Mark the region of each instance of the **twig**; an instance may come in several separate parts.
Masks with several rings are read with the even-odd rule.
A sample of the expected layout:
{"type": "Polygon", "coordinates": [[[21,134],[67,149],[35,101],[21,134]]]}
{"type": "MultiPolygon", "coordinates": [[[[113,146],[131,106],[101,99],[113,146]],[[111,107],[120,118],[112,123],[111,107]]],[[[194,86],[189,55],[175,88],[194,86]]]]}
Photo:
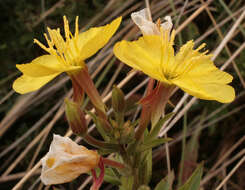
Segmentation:
{"type": "MultiPolygon", "coordinates": [[[[205,8],[209,16],[215,27],[219,36],[223,41],[224,37],[221,31],[217,26],[217,24],[213,16],[208,7],[205,8]]],[[[235,62],[233,58],[232,65],[240,80],[243,86],[244,89],[245,87],[245,82],[235,62]]],[[[225,49],[228,55],[231,57],[231,52],[227,45],[225,45],[225,49]]],[[[201,0],[202,3],[205,3],[203,2],[205,1],[201,0]]]]}
{"type": "Polygon", "coordinates": [[[234,32],[238,26],[239,26],[245,15],[245,9],[236,21],[235,23],[226,35],[224,39],[218,47],[213,53],[213,55],[212,59],[214,60],[222,50],[224,47],[228,42],[231,38],[234,32]]]}
{"type": "Polygon", "coordinates": [[[61,0],[59,1],[53,6],[45,12],[44,13],[40,15],[39,19],[33,24],[33,28],[35,27],[42,22],[45,18],[51,14],[58,8],[62,7],[65,1],[66,0],[61,0]]]}
{"type": "Polygon", "coordinates": [[[13,95],[15,91],[14,90],[10,90],[0,101],[0,106],[2,104],[13,95]]]}
{"type": "MultiPolygon", "coordinates": [[[[21,172],[19,173],[18,173],[2,177],[0,177],[0,183],[3,183],[9,181],[15,180],[21,178],[26,175],[26,172],[21,172]]],[[[34,172],[33,172],[31,176],[36,175],[40,175],[41,171],[42,170],[38,169],[34,172]]]]}
{"type": "Polygon", "coordinates": [[[41,165],[41,159],[26,175],[14,186],[12,190],[16,190],[20,189],[24,182],[35,173],[35,172],[41,165]]]}
{"type": "Polygon", "coordinates": [[[197,10],[189,17],[177,28],[176,33],[177,33],[183,30],[192,20],[202,12],[205,8],[206,7],[214,0],[209,0],[197,10]]]}
{"type": "Polygon", "coordinates": [[[245,160],[245,156],[243,156],[243,157],[231,171],[220,184],[215,190],[217,190],[221,189],[221,188],[226,182],[234,173],[243,163],[245,160]]]}

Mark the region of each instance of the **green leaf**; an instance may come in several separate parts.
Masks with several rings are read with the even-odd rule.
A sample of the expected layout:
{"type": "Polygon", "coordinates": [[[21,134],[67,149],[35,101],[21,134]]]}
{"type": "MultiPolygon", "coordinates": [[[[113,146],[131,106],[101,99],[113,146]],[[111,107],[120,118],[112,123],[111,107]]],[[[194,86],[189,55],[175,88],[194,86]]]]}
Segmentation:
{"type": "Polygon", "coordinates": [[[158,183],[154,190],[172,190],[172,186],[174,179],[174,173],[172,170],[172,172],[158,183]]]}
{"type": "Polygon", "coordinates": [[[121,177],[121,182],[122,184],[119,188],[119,190],[133,190],[132,187],[133,189],[134,177],[132,176],[123,177],[125,176],[121,177]]]}
{"type": "Polygon", "coordinates": [[[144,183],[147,184],[150,182],[152,175],[152,149],[151,149],[147,151],[146,162],[146,167],[145,174],[144,183]]]}
{"type": "Polygon", "coordinates": [[[150,182],[152,174],[152,149],[150,149],[146,151],[141,153],[141,157],[142,157],[138,167],[139,167],[139,176],[141,184],[148,184],[150,182]]]}
{"type": "Polygon", "coordinates": [[[192,175],[183,186],[178,189],[179,190],[198,190],[200,186],[200,183],[203,171],[203,164],[200,164],[197,168],[192,175]]]}
{"type": "Polygon", "coordinates": [[[139,151],[145,151],[149,149],[153,148],[169,141],[173,139],[171,138],[162,138],[158,139],[155,139],[150,142],[145,143],[139,147],[139,151]]]}
{"type": "Polygon", "coordinates": [[[150,133],[146,136],[145,141],[145,142],[149,142],[154,139],[158,136],[159,132],[160,131],[163,124],[170,118],[174,115],[174,112],[170,113],[164,116],[164,118],[160,119],[157,123],[153,128],[150,133]]]}
{"type": "Polygon", "coordinates": [[[104,179],[105,181],[118,186],[121,185],[121,181],[120,180],[114,172],[112,168],[106,168],[105,173],[104,179]]]}

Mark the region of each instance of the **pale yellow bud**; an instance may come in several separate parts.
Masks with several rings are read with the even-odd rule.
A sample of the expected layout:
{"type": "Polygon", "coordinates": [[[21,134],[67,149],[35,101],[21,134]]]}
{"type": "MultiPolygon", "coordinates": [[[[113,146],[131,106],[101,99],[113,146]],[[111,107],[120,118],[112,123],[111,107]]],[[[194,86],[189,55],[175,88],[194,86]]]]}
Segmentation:
{"type": "Polygon", "coordinates": [[[93,169],[98,165],[100,157],[98,153],[77,144],[67,137],[62,137],[58,135],[54,135],[52,143],[51,143],[49,151],[42,160],[42,165],[41,180],[45,185],[58,184],[69,182],[77,178],[80,174],[88,172],[93,169]]]}

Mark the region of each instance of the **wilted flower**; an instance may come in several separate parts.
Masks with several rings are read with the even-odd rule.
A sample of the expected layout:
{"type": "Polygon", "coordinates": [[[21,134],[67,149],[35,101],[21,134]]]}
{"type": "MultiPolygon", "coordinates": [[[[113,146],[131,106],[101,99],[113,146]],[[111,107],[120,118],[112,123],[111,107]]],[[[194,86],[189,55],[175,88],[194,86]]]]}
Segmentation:
{"type": "Polygon", "coordinates": [[[42,167],[41,178],[42,182],[46,185],[57,184],[69,182],[73,180],[83,173],[88,172],[98,166],[100,158],[97,152],[88,149],[73,142],[70,138],[66,137],[62,137],[58,135],[54,135],[52,143],[51,143],[49,152],[45,156],[42,160],[42,167]]]}
{"type": "Polygon", "coordinates": [[[148,8],[146,8],[140,11],[136,12],[135,12],[131,14],[131,17],[134,22],[140,29],[143,35],[160,35],[160,31],[161,32],[159,28],[160,27],[165,31],[169,31],[171,30],[173,26],[172,21],[170,16],[166,16],[164,19],[167,21],[163,23],[158,23],[156,24],[151,21],[148,14],[147,13],[149,12],[148,8]]]}
{"type": "Polygon", "coordinates": [[[193,40],[189,41],[181,47],[178,53],[175,53],[173,46],[175,35],[175,30],[170,34],[171,26],[170,21],[166,21],[170,24],[163,25],[151,23],[142,19],[145,17],[143,13],[138,13],[138,18],[141,18],[141,29],[144,35],[137,40],[132,42],[124,41],[118,42],[114,47],[114,52],[117,58],[118,58],[123,62],[132,67],[143,72],[153,78],[168,86],[176,85],[177,86],[189,94],[201,99],[210,100],[215,100],[223,103],[227,103],[233,101],[235,96],[235,93],[233,88],[227,84],[231,82],[233,78],[231,75],[218,69],[213,63],[211,59],[212,55],[207,54],[208,51],[202,52],[199,51],[205,47],[205,43],[195,49],[193,40]],[[158,25],[158,31],[155,30],[158,25]]]}
{"type": "Polygon", "coordinates": [[[68,21],[64,15],[64,23],[65,41],[60,33],[60,29],[52,29],[48,28],[48,35],[44,33],[48,46],[47,47],[37,40],[35,38],[34,43],[36,43],[50,55],[41,56],[35,59],[29,64],[19,64],[15,66],[24,74],[16,80],[13,85],[13,89],[17,92],[22,94],[37,90],[61,73],[66,72],[71,75],[80,71],[86,67],[84,61],[84,60],[88,58],[94,54],[106,44],[115,32],[120,24],[121,20],[121,17],[116,19],[109,24],[105,26],[92,28],[85,32],[79,34],[78,23],[78,17],[76,17],[75,28],[75,33],[76,34],[72,35],[69,29],[68,21]]]}

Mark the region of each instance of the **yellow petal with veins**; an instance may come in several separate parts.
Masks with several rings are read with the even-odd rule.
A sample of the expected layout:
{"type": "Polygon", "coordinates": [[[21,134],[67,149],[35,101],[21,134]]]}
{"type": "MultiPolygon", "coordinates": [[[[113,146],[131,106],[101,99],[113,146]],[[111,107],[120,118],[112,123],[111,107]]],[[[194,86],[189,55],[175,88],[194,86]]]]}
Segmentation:
{"type": "Polygon", "coordinates": [[[194,42],[190,41],[183,46],[181,48],[179,52],[176,56],[176,65],[178,65],[175,70],[180,76],[170,81],[174,84],[178,86],[189,94],[201,99],[211,100],[215,100],[223,103],[227,103],[233,101],[235,97],[235,92],[233,88],[227,84],[232,81],[233,77],[229,74],[220,70],[215,66],[210,58],[211,56],[204,53],[199,52],[198,50],[205,46],[201,44],[201,46],[195,50],[193,50],[194,42]]]}
{"type": "MultiPolygon", "coordinates": [[[[161,65],[161,48],[160,37],[155,35],[149,36],[147,35],[140,38],[136,41],[130,42],[124,40],[115,44],[113,51],[117,58],[118,58],[123,62],[135,69],[139,70],[145,73],[153,78],[163,82],[167,81],[166,80],[162,74],[161,65]]],[[[169,55],[165,55],[166,57],[169,55]]]]}
{"type": "Polygon", "coordinates": [[[59,72],[55,74],[42,77],[32,77],[25,75],[23,75],[16,79],[13,84],[13,89],[17,92],[21,94],[23,94],[31,92],[37,90],[43,86],[58,75],[61,73],[59,72]]]}
{"type": "Polygon", "coordinates": [[[105,45],[116,31],[120,24],[122,19],[122,17],[120,17],[111,22],[111,23],[101,27],[95,27],[88,30],[78,35],[77,43],[80,51],[80,55],[82,60],[83,60],[93,55],[94,54],[105,45]]]}
{"type": "Polygon", "coordinates": [[[195,81],[197,81],[200,83],[208,83],[227,84],[231,82],[232,82],[233,78],[230,74],[223,71],[219,70],[207,56],[204,57],[199,59],[200,60],[196,59],[196,61],[195,66],[188,72],[188,76],[192,78],[195,78],[195,81]]]}
{"type": "Polygon", "coordinates": [[[25,75],[32,77],[42,77],[52,75],[63,72],[75,71],[81,69],[81,66],[63,65],[65,64],[60,63],[56,57],[57,56],[51,55],[44,55],[34,59],[31,63],[25,64],[17,64],[16,67],[25,75]]]}
{"type": "Polygon", "coordinates": [[[235,96],[235,92],[233,88],[226,84],[232,80],[232,76],[224,72],[220,71],[217,68],[214,72],[209,72],[203,75],[200,72],[200,75],[186,75],[172,81],[173,83],[189,94],[198,98],[208,100],[214,100],[218,101],[222,103],[228,103],[234,100],[235,96]]]}

